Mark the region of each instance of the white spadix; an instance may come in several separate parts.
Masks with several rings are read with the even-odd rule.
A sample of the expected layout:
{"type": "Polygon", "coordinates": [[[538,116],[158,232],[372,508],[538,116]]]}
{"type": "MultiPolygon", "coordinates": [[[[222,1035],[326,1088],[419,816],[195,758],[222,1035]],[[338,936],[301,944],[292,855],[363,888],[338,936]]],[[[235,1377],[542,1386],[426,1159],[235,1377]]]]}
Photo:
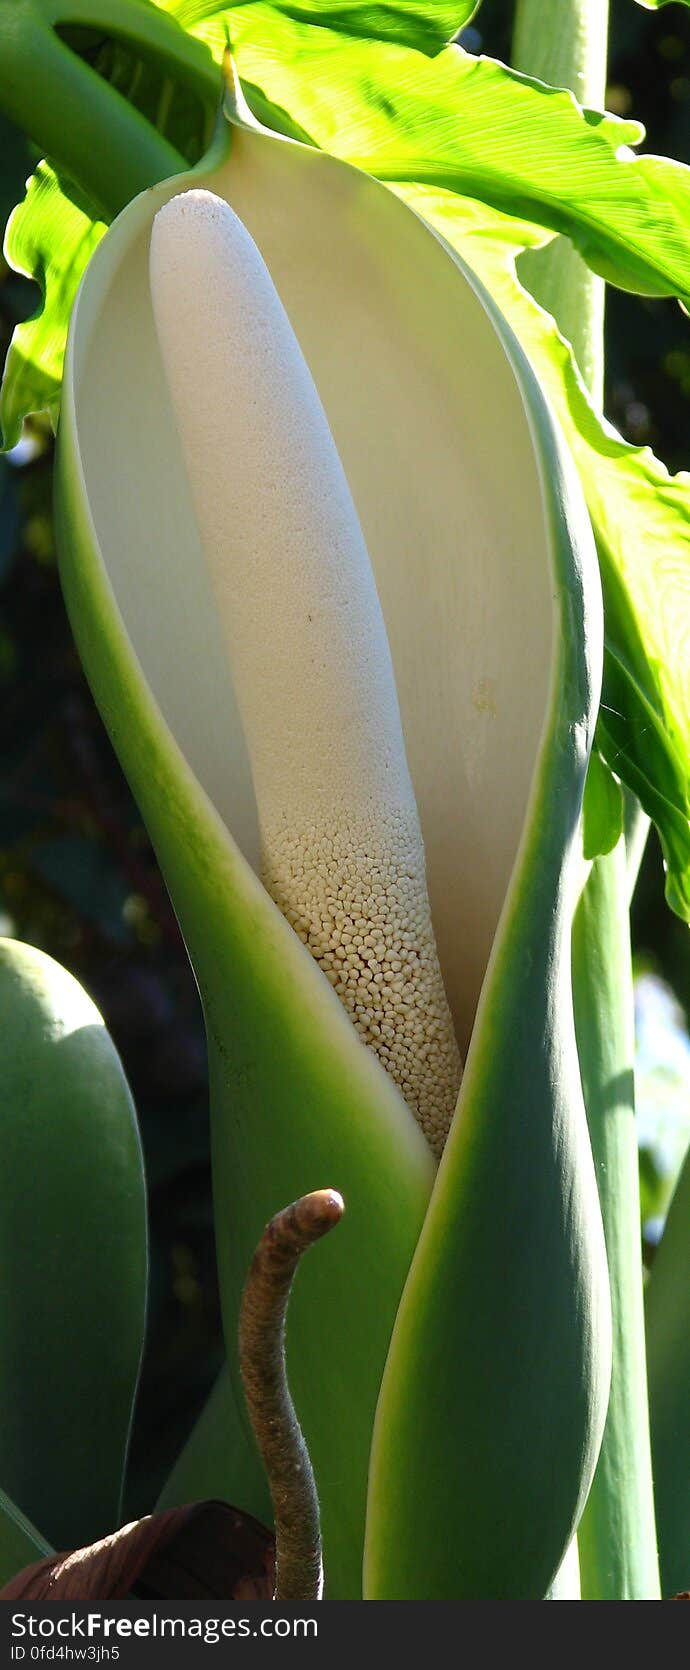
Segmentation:
{"type": "Polygon", "coordinates": [[[363,1038],[401,1089],[436,1153],[442,1148],[456,1102],[461,1066],[431,925],[420,824],[406,757],[389,644],[371,567],[351,493],[314,382],[265,263],[244,225],[224,201],[201,189],[172,198],[154,218],[150,258],[153,309],[166,377],[247,741],[259,814],[263,880],[276,902],[323,969],[363,1038]]]}

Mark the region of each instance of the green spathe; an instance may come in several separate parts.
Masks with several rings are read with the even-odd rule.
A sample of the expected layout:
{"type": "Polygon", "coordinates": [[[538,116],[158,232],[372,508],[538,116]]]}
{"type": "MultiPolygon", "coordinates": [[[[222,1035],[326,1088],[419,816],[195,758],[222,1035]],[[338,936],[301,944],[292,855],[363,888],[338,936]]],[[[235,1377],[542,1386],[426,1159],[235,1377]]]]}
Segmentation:
{"type": "MultiPolygon", "coordinates": [[[[200,184],[230,201],[260,247],[307,359],[349,480],[372,562],[393,658],[408,759],[425,838],[430,899],[441,964],[461,1046],[471,1037],[475,1064],[496,1057],[491,1088],[475,1067],[464,1103],[469,1124],[489,1133],[504,1173],[521,1172],[525,1231],[536,1236],[557,1287],[544,1312],[543,1282],[530,1295],[519,1260],[503,1266],[494,1180],[483,1172],[473,1208],[503,1273],[505,1307],[514,1302],[534,1347],[528,1426],[521,1440],[539,1479],[555,1467],[554,1505],[531,1557],[534,1592],[554,1574],[592,1468],[605,1412],[610,1350],[602,1237],[574,1050],[570,996],[560,956],[572,909],[570,858],[601,675],[601,597],[583,501],[536,383],[493,307],[450,252],[384,187],[334,160],[259,129],[234,107],[235,131],[195,173],[153,188],[123,212],[91,261],[73,316],[59,441],[58,500],[64,592],[87,673],[152,835],[199,981],[208,1026],[219,1259],[229,1365],[236,1382],[236,1318],[244,1272],[263,1224],[285,1201],[324,1183],[342,1190],[349,1209],[341,1232],[305,1268],[291,1310],[288,1369],[321,1494],[328,1596],[359,1596],[370,1439],[391,1328],[429,1200],[434,1169],[404,1101],[357,1036],[324,977],[257,881],[256,817],[246,751],[161,373],[148,296],[148,249],[153,215],[173,193],[200,184]],[[571,1331],[555,1389],[547,1340],[555,1303],[571,1331]],[[547,993],[547,1048],[539,1045],[540,1003],[547,993]],[[545,1422],[561,1384],[572,1389],[545,1422]],[[514,1037],[515,1014],[527,1011],[530,1022],[514,1037]]],[[[409,1387],[410,1459],[430,1435],[454,1470],[468,1432],[409,1387]]],[[[511,1410],[515,1390],[500,1347],[490,1333],[463,1372],[475,1401],[488,1378],[492,1413],[511,1410]]],[[[471,1182],[459,1137],[451,1170],[444,1160],[444,1201],[452,1214],[471,1182]]],[[[454,1506],[452,1532],[444,1515],[439,1535],[461,1553],[476,1529],[454,1506]]],[[[242,1468],[249,1510],[262,1511],[266,1487],[251,1458],[242,1468]]],[[[516,1480],[495,1479],[492,1512],[507,1511],[516,1480]]],[[[478,1303],[476,1269],[465,1269],[463,1305],[478,1303]]],[[[495,1557],[481,1537],[485,1593],[495,1557]]],[[[430,1514],[435,1484],[415,1483],[430,1514]]],[[[524,1556],[517,1550],[511,1586],[524,1579],[524,1556]]],[[[450,1368],[459,1333],[453,1320],[446,1359],[450,1368]]],[[[446,1592],[461,1592],[456,1560],[446,1592]]],[[[388,1486],[379,1450],[379,1500],[388,1486]]]]}
{"type": "Polygon", "coordinates": [[[578,824],[588,752],[599,694],[601,631],[599,591],[568,454],[560,451],[547,407],[535,405],[534,430],[551,462],[543,486],[556,596],[551,686],[523,834],[482,993],[456,1114],[397,1319],[377,1411],[369,1495],[365,1593],[369,1598],[438,1599],[543,1599],[551,1583],[587,1496],[601,1441],[610,1384],[610,1313],[605,1251],[575,1045],[570,972],[571,917],[581,875],[578,824]]]}

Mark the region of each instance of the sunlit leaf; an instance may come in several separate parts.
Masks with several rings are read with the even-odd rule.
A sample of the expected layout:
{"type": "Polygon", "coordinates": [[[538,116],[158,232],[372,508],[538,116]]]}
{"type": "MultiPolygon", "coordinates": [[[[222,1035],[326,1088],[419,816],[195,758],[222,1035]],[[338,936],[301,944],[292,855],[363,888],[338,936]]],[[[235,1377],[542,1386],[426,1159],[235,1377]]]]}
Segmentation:
{"type": "Polygon", "coordinates": [[[344,43],[328,31],[308,30],[265,6],[253,12],[237,14],[234,39],[240,71],[253,102],[253,88],[260,96],[262,121],[274,107],[273,125],[280,125],[280,111],[287,111],[310,141],[391,183],[409,180],[479,198],[492,207],[570,236],[589,265],[619,286],[647,294],[690,297],[690,169],[667,158],[633,155],[629,148],[644,136],[640,123],[582,110],[571,94],[522,77],[490,59],[473,57],[453,46],[430,61],[394,45],[361,40],[344,43]]]}
{"type": "Polygon", "coordinates": [[[251,0],[241,0],[234,6],[218,4],[218,0],[154,0],[160,9],[168,13],[186,29],[205,40],[219,35],[223,40],[226,21],[234,40],[234,31],[240,12],[253,13],[274,9],[301,24],[308,24],[346,36],[394,41],[423,52],[434,53],[453,37],[473,17],[481,0],[324,0],[276,0],[275,8],[268,8],[251,0]]]}
{"type": "Polygon", "coordinates": [[[5,258],[14,269],[38,281],[43,297],[37,314],[16,328],[8,356],[0,399],[0,421],[5,447],[11,447],[18,441],[25,416],[46,410],[55,428],[58,412],[67,326],[72,304],[83,272],[106,227],[92,215],[68,180],[58,177],[48,163],[42,162],[28,183],[26,198],[15,210],[9,222],[5,242],[5,258]]]}
{"type": "Polygon", "coordinates": [[[597,751],[591,755],[583,804],[583,851],[585,859],[592,859],[612,851],[619,839],[623,826],[623,800],[621,788],[597,751]]]}

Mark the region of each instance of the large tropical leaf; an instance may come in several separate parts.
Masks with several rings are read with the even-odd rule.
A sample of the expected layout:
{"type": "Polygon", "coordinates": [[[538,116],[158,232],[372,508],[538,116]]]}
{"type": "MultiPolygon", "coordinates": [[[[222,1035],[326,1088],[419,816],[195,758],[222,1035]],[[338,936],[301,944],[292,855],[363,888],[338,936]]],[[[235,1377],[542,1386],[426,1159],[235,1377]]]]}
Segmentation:
{"type": "MultiPolygon", "coordinates": [[[[301,24],[310,24],[350,38],[370,38],[395,42],[424,53],[434,54],[469,21],[478,8],[479,0],[276,0],[275,9],[301,24]]],[[[201,39],[214,38],[219,29],[223,38],[226,24],[232,36],[241,11],[253,12],[264,8],[254,0],[239,0],[235,5],[219,4],[217,0],[153,0],[156,5],[201,39]]]]}
{"type": "MultiPolygon", "coordinates": [[[[639,123],[583,110],[571,94],[528,79],[490,59],[473,57],[454,46],[429,60],[391,44],[352,40],[345,45],[328,31],[306,30],[267,6],[236,17],[234,40],[241,76],[277,113],[271,125],[280,125],[280,111],[288,111],[310,141],[388,181],[409,180],[450,189],[570,236],[590,266],[617,285],[648,294],[690,297],[690,168],[666,158],[634,155],[629,148],[644,136],[639,123]]],[[[208,26],[205,37],[217,51],[221,36],[208,26]]]]}
{"type": "MultiPolygon", "coordinates": [[[[191,0],[166,0],[160,20],[161,40],[148,20],[154,9],[134,0],[83,0],[81,7],[64,7],[71,17],[101,19],[106,34],[118,17],[118,40],[149,59],[157,49],[168,68],[175,62],[179,79],[212,102],[217,88],[213,60],[219,61],[229,28],[243,78],[260,115],[275,129],[299,130],[299,136],[386,179],[409,179],[456,190],[570,236],[590,264],[614,282],[645,293],[687,296],[690,290],[687,229],[690,212],[690,170],[675,162],[654,156],[635,157],[628,148],[644,135],[639,124],[582,110],[569,92],[548,88],[488,59],[475,59],[456,46],[440,51],[432,60],[398,41],[363,38],[371,21],[370,7],[352,8],[358,34],[337,27],[347,8],[318,11],[319,27],[304,20],[317,10],[309,5],[284,9],[256,2],[227,8],[191,0]]],[[[81,65],[80,85],[93,96],[93,84],[109,92],[108,73],[119,86],[117,70],[110,61],[98,76],[81,65]]],[[[23,15],[61,12],[36,0],[19,0],[23,15]]],[[[65,54],[50,65],[59,82],[74,54],[65,54]]],[[[80,173],[71,170],[84,190],[94,162],[84,159],[80,173]]],[[[111,107],[94,103],[93,117],[111,125],[111,107]]],[[[129,142],[141,141],[140,128],[152,129],[150,123],[136,123],[129,142]]],[[[185,155],[181,134],[172,128],[168,136],[185,155]]],[[[406,17],[435,15],[401,8],[406,17]]],[[[0,83],[5,105],[11,93],[0,83]]],[[[144,103],[152,121],[156,110],[144,103]]]]}
{"type": "Polygon", "coordinates": [[[13,447],[19,438],[24,417],[44,410],[56,428],[60,402],[67,323],[82,274],[106,227],[80,202],[77,191],[65,177],[57,175],[47,163],[42,162],[28,183],[26,198],[14,211],[7,228],[4,250],[6,259],[15,270],[37,280],[43,295],[38,313],[15,329],[6,364],[0,399],[0,419],[4,447],[13,447]]]}

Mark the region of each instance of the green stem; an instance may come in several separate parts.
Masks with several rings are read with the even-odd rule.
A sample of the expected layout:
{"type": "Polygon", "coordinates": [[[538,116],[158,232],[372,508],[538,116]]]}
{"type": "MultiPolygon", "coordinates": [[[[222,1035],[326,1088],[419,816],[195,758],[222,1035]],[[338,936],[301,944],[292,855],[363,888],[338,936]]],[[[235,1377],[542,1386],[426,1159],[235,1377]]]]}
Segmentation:
{"type": "MultiPolygon", "coordinates": [[[[634,1112],[634,1033],[629,918],[631,884],[626,865],[626,844],[624,836],[612,853],[596,860],[577,909],[573,930],[573,997],[580,1066],[603,1217],[611,1284],[614,1338],[612,1384],[608,1416],[599,1463],[578,1534],[582,1599],[659,1598],[659,1581],[652,1480],[644,1339],[637,1142],[634,1112]]],[[[608,0],[528,0],[517,0],[513,60],[515,67],[550,84],[569,87],[583,105],[603,108],[606,82],[608,0]]],[[[521,277],[541,304],[552,313],[569,342],[595,400],[602,402],[604,285],[587,268],[566,239],[559,238],[521,264],[521,277]]],[[[630,862],[637,863],[639,841],[630,862]]]]}
{"type": "Polygon", "coordinates": [[[612,1289],[613,1333],[612,1387],[603,1444],[595,1477],[578,1533],[582,1595],[584,1599],[658,1599],[659,1575],[656,1542],[645,1359],[637,1139],[634,1108],[634,1026],[628,908],[629,887],[624,840],[610,854],[595,861],[576,914],[573,933],[573,979],[578,1049],[604,1224],[612,1289]]]}
{"type": "Polygon", "coordinates": [[[191,35],[167,13],[145,0],[30,0],[33,6],[39,5],[42,14],[53,28],[70,25],[93,29],[129,45],[146,57],[155,61],[162,73],[168,73],[179,83],[196,92],[200,98],[215,107],[218,101],[219,71],[209,49],[191,35]]]}
{"type": "Polygon", "coordinates": [[[690,1589],[690,1150],[673,1194],[662,1238],[653,1262],[646,1297],[651,1422],[661,1570],[665,1598],[690,1589]]]}
{"type": "MultiPolygon", "coordinates": [[[[605,99],[608,20],[608,0],[553,0],[545,5],[543,0],[517,0],[512,57],[514,67],[553,86],[569,88],[581,104],[603,110],[605,99]]],[[[526,253],[520,260],[520,275],[527,288],[556,320],[562,333],[571,344],[582,374],[598,406],[603,403],[603,345],[604,283],[592,273],[567,239],[560,237],[543,249],[526,253]]]]}
{"type": "Polygon", "coordinates": [[[207,102],[219,96],[220,76],[209,54],[168,17],[136,0],[0,0],[0,110],[26,133],[55,166],[75,179],[104,220],[111,220],[136,193],[188,166],[177,150],[133,107],[59,38],[54,29],[62,23],[95,27],[133,45],[197,92],[207,102]]]}

